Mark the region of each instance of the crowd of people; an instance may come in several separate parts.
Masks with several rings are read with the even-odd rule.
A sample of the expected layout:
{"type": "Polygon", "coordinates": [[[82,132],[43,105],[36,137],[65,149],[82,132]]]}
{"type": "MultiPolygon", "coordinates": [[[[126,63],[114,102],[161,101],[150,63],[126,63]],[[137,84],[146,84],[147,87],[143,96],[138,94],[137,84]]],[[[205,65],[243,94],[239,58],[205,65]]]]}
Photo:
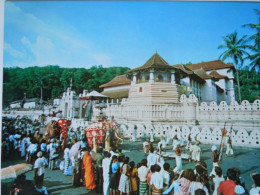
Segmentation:
{"type": "MultiPolygon", "coordinates": [[[[260,194],[260,174],[254,173],[251,175],[254,185],[251,189],[246,189],[245,182],[240,175],[240,170],[235,167],[229,168],[225,175],[219,165],[220,157],[220,153],[216,146],[212,146],[212,160],[213,168],[209,175],[207,164],[200,159],[200,152],[199,141],[192,142],[189,135],[186,147],[181,135],[173,137],[173,149],[175,154],[176,166],[172,167],[164,160],[163,153],[169,143],[169,138],[167,138],[167,133],[163,132],[160,142],[154,148],[154,136],[152,132],[150,139],[143,144],[143,152],[147,154],[147,158],[142,159],[140,162],[136,162],[125,155],[120,148],[100,146],[94,150],[89,146],[88,141],[82,134],[69,130],[68,143],[63,151],[60,140],[53,138],[48,141],[44,140],[39,133],[40,122],[27,120],[21,118],[11,119],[3,119],[2,155],[7,157],[11,153],[17,153],[21,158],[25,158],[27,162],[34,165],[34,185],[27,180],[23,174],[16,179],[10,194],[48,194],[46,187],[44,185],[44,174],[46,166],[51,170],[60,169],[66,177],[72,175],[72,185],[76,187],[85,185],[86,189],[96,193],[106,195],[110,194],[114,195],[119,194],[131,194],[135,195],[140,194],[154,195],[161,194],[188,195],[221,194],[225,195],[242,194],[246,194],[255,195],[260,194]],[[182,163],[182,152],[185,150],[190,152],[190,159],[198,163],[192,169],[187,169],[183,170],[182,163]],[[73,146],[77,141],[81,141],[76,155],[70,155],[74,150],[73,146]],[[26,191],[25,185],[34,189],[30,191],[26,191]]],[[[136,137],[131,139],[136,142],[136,137]]],[[[230,145],[228,149],[230,154],[230,145]]],[[[227,143],[231,144],[229,140],[227,143]]]]}

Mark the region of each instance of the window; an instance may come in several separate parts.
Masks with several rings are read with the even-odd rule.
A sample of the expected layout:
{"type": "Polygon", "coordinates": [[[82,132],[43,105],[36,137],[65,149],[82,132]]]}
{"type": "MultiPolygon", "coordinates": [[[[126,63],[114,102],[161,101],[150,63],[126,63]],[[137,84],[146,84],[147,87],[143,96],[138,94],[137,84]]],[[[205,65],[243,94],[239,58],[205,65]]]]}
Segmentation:
{"type": "Polygon", "coordinates": [[[139,92],[143,92],[143,90],[141,86],[139,89],[139,92]]]}

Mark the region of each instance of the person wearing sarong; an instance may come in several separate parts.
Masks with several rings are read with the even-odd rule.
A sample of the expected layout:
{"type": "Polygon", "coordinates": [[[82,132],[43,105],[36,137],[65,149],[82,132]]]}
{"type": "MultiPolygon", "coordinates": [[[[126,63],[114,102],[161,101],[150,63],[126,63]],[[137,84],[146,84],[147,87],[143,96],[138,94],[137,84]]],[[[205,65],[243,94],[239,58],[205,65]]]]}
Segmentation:
{"type": "Polygon", "coordinates": [[[129,159],[130,158],[126,157],[123,166],[122,164],[121,174],[118,190],[120,191],[120,195],[122,195],[122,193],[130,194],[131,190],[131,188],[129,176],[130,176],[129,167],[128,162],[129,164],[129,159]]]}
{"type": "Polygon", "coordinates": [[[212,145],[212,157],[213,167],[211,172],[209,176],[212,177],[210,176],[214,176],[216,175],[215,168],[216,167],[220,167],[219,164],[219,155],[217,149],[218,148],[214,145],[213,147],[212,145]]]}
{"type": "Polygon", "coordinates": [[[190,146],[191,160],[192,160],[196,162],[199,162],[200,161],[200,157],[201,149],[198,145],[200,144],[198,143],[194,144],[196,145],[192,145],[190,146]]]}
{"type": "Polygon", "coordinates": [[[139,193],[140,195],[144,195],[148,194],[148,189],[147,182],[146,178],[149,171],[149,168],[147,166],[147,160],[145,159],[143,159],[141,163],[141,167],[138,168],[138,172],[139,182],[140,182],[139,185],[139,193]]]}
{"type": "Polygon", "coordinates": [[[181,152],[181,146],[178,144],[175,150],[176,158],[175,156],[176,162],[176,166],[173,171],[175,173],[180,173],[182,169],[182,165],[181,152]]]}
{"type": "Polygon", "coordinates": [[[109,152],[105,151],[104,154],[104,159],[102,160],[103,176],[103,195],[109,195],[109,185],[110,181],[109,170],[110,160],[110,156],[111,154],[109,152]]]}
{"type": "Polygon", "coordinates": [[[131,186],[131,194],[134,195],[138,195],[138,190],[137,179],[138,171],[136,167],[135,169],[135,163],[136,162],[132,161],[130,163],[130,169],[129,173],[130,171],[131,186]]]}
{"type": "Polygon", "coordinates": [[[188,135],[188,140],[185,148],[186,150],[190,150],[191,144],[191,140],[192,142],[191,138],[191,134],[188,135]]]}
{"type": "Polygon", "coordinates": [[[111,150],[110,141],[110,135],[109,131],[106,132],[105,143],[105,151],[109,151],[108,152],[111,150]]]}
{"type": "Polygon", "coordinates": [[[35,184],[37,188],[41,188],[43,187],[44,173],[45,172],[44,167],[47,166],[47,160],[43,157],[42,156],[42,152],[38,152],[37,155],[38,158],[36,160],[34,164],[35,174],[34,173],[35,184]]]}
{"type": "Polygon", "coordinates": [[[152,195],[160,195],[162,193],[163,185],[163,177],[161,173],[160,174],[161,168],[159,165],[155,165],[155,173],[152,174],[151,178],[150,183],[152,190],[152,195]]]}
{"type": "Polygon", "coordinates": [[[24,157],[26,154],[27,138],[26,134],[25,136],[21,137],[23,138],[21,142],[20,147],[21,157],[24,157]]]}
{"type": "Polygon", "coordinates": [[[145,154],[149,152],[149,144],[146,140],[144,143],[143,141],[143,151],[145,154]]]}
{"type": "Polygon", "coordinates": [[[135,126],[132,132],[132,141],[135,142],[136,142],[136,135],[137,127],[135,126]]]}
{"type": "Polygon", "coordinates": [[[229,155],[229,152],[232,156],[233,154],[232,144],[231,137],[229,137],[227,143],[226,156],[229,155]]]}
{"type": "Polygon", "coordinates": [[[158,155],[154,153],[154,148],[152,148],[150,149],[150,153],[147,157],[147,160],[148,164],[147,164],[149,168],[153,165],[157,163],[158,157],[158,155]]]}
{"type": "Polygon", "coordinates": [[[109,169],[110,179],[110,195],[113,194],[111,195],[116,195],[116,191],[118,188],[120,176],[120,170],[119,172],[120,167],[119,169],[118,159],[116,155],[113,155],[112,158],[110,165],[110,171],[109,169]]]}
{"type": "Polygon", "coordinates": [[[94,173],[92,162],[93,160],[88,150],[84,153],[83,159],[83,163],[85,171],[84,175],[86,187],[87,190],[91,190],[95,189],[96,185],[95,186],[94,173]]]}
{"type": "Polygon", "coordinates": [[[103,180],[102,171],[103,173],[102,168],[102,162],[103,158],[102,153],[103,153],[103,149],[101,146],[99,149],[98,147],[97,153],[93,158],[93,159],[95,163],[95,171],[96,177],[95,175],[96,185],[96,193],[98,194],[102,194],[102,186],[103,180]]]}
{"type": "Polygon", "coordinates": [[[36,153],[38,148],[38,144],[36,143],[35,139],[32,139],[30,146],[27,148],[27,151],[29,155],[29,159],[28,160],[29,164],[34,164],[36,157],[37,159],[37,155],[36,153]]]}
{"type": "Polygon", "coordinates": [[[150,142],[153,143],[154,141],[154,134],[153,129],[151,129],[150,134],[150,142]]]}
{"type": "Polygon", "coordinates": [[[168,127],[166,127],[165,136],[166,141],[166,145],[168,145],[170,141],[170,139],[168,127]]]}
{"type": "Polygon", "coordinates": [[[174,151],[179,143],[177,136],[176,134],[173,138],[173,151],[174,151]]]}
{"type": "Polygon", "coordinates": [[[92,152],[93,150],[96,154],[97,153],[98,145],[97,140],[97,136],[96,134],[93,138],[93,147],[92,152]]]}

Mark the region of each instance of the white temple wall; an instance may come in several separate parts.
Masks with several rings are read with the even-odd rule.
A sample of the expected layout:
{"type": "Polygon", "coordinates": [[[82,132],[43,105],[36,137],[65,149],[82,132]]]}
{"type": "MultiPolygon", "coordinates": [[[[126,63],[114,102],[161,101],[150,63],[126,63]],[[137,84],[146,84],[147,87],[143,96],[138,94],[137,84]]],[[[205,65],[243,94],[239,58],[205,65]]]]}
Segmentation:
{"type": "MultiPolygon", "coordinates": [[[[190,133],[192,141],[195,141],[195,135],[201,143],[208,144],[213,144],[220,145],[221,140],[222,136],[221,130],[223,127],[223,125],[215,127],[207,126],[204,127],[200,126],[188,126],[182,125],[162,124],[157,124],[151,125],[153,124],[137,123],[124,123],[120,124],[119,131],[122,137],[126,137],[131,138],[134,126],[137,126],[136,134],[138,139],[148,140],[152,128],[154,133],[155,137],[161,137],[163,131],[168,127],[168,133],[171,140],[176,134],[178,138],[182,137],[186,142],[190,133]]],[[[237,146],[256,147],[260,148],[260,129],[251,131],[247,131],[246,129],[242,129],[238,130],[233,127],[231,132],[231,126],[225,126],[228,131],[228,136],[231,136],[232,141],[232,145],[237,146]]]]}

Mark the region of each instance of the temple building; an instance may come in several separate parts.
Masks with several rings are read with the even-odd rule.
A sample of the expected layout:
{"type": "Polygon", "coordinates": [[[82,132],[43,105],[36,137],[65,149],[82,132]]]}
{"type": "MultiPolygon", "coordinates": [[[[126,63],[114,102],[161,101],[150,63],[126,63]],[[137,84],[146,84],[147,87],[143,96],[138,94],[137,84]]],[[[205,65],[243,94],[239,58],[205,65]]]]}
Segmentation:
{"type": "Polygon", "coordinates": [[[218,103],[225,100],[228,104],[235,99],[234,81],[234,73],[235,69],[233,64],[226,64],[220,60],[199,63],[186,65],[181,64],[173,65],[169,65],[156,51],[151,58],[143,65],[131,70],[125,75],[121,75],[116,77],[109,82],[100,86],[103,90],[102,94],[106,95],[110,98],[115,99],[128,98],[128,101],[164,103],[177,103],[182,93],[187,95],[194,94],[200,102],[209,102],[214,101],[218,103]]]}

